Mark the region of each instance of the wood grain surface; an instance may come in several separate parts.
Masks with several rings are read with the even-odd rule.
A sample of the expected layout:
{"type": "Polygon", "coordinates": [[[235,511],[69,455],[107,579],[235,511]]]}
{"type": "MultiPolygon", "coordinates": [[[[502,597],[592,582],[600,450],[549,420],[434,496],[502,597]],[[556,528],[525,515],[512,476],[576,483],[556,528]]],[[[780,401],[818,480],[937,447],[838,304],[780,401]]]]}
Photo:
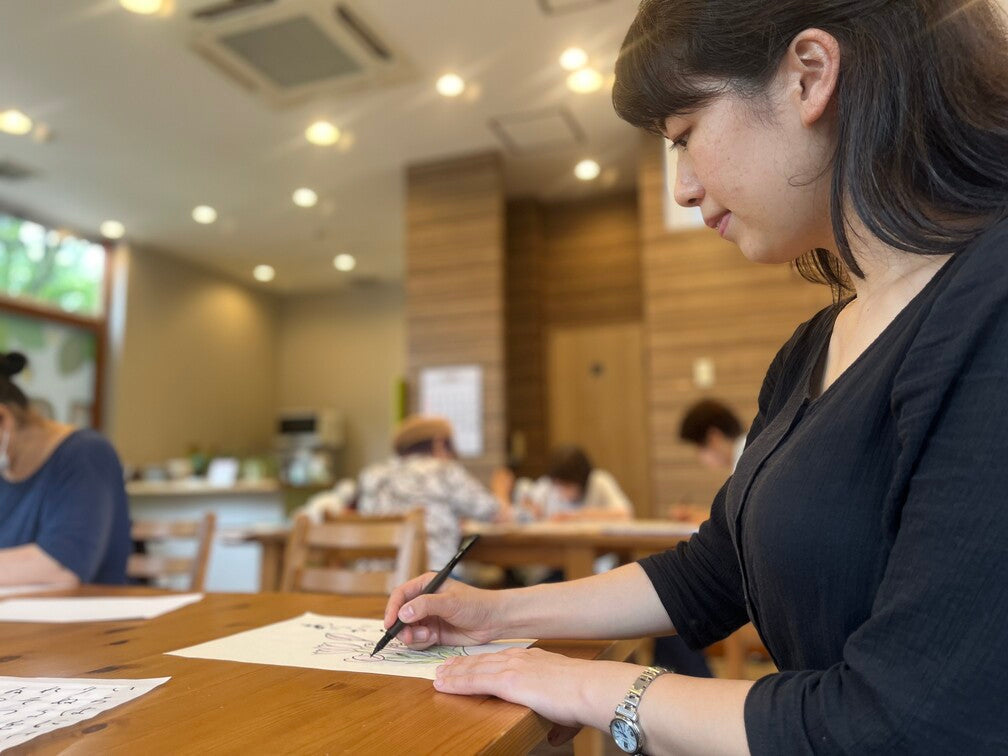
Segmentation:
{"type": "MultiPolygon", "coordinates": [[[[524,753],[544,739],[550,724],[528,709],[493,698],[452,696],[435,692],[429,680],[184,658],[165,655],[170,651],[293,617],[307,611],[328,615],[381,617],[383,599],[297,594],[207,594],[201,602],[151,620],[96,622],[64,625],[0,622],[0,675],[37,677],[143,678],[169,676],[173,679],[149,694],[85,722],[50,733],[8,751],[13,754],[115,754],[406,753],[505,754],[524,753]]],[[[543,647],[579,658],[627,658],[634,642],[544,642],[543,647]]],[[[66,595],[124,595],[157,593],[149,589],[85,587],[66,595]]]]}

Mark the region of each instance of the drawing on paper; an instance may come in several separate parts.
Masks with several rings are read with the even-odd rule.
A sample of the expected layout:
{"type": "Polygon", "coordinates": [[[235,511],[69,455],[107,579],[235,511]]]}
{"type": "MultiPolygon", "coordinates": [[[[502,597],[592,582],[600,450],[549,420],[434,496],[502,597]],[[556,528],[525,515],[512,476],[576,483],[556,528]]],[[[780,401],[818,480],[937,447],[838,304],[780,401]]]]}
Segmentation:
{"type": "Polygon", "coordinates": [[[351,625],[330,622],[326,624],[317,623],[305,625],[324,632],[324,641],[315,647],[313,653],[317,655],[332,654],[338,655],[348,662],[352,661],[368,663],[385,662],[404,664],[438,664],[453,656],[468,655],[467,648],[459,646],[434,646],[425,650],[413,650],[394,638],[379,654],[370,655],[383,633],[375,633],[373,625],[351,625]]]}
{"type": "Polygon", "coordinates": [[[527,648],[532,640],[498,641],[478,646],[437,646],[421,651],[410,649],[395,639],[382,652],[372,658],[371,653],[385,631],[382,620],[339,616],[327,616],[310,613],[171,652],[180,656],[237,662],[293,666],[317,669],[434,679],[437,667],[451,656],[491,653],[514,647],[527,648]]]}

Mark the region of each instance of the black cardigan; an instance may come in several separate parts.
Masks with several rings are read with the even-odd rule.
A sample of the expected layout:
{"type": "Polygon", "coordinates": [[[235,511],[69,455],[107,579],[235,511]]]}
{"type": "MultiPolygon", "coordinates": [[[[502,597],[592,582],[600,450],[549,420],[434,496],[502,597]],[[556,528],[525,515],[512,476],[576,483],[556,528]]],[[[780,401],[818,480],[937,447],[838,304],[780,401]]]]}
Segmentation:
{"type": "Polygon", "coordinates": [[[811,398],[810,381],[826,349],[839,306],[828,307],[799,328],[773,361],[760,394],[758,412],[736,471],[714,499],[711,516],[695,537],[677,549],[641,561],[679,634],[693,647],[706,646],[752,620],[781,672],[756,682],[745,703],[746,732],[752,753],[1008,753],[1008,222],[1001,222],[948,262],[863,354],[819,397],[811,398]]]}

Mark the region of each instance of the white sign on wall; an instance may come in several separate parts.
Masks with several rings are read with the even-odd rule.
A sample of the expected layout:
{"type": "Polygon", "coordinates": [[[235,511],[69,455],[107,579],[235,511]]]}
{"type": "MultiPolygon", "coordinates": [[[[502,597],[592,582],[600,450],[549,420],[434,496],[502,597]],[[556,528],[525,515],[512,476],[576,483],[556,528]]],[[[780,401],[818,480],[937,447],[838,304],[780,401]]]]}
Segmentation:
{"type": "Polygon", "coordinates": [[[454,432],[454,443],[457,453],[463,457],[480,457],[483,453],[483,399],[482,368],[477,365],[465,365],[421,369],[420,375],[419,400],[421,414],[443,416],[451,422],[454,432]]]}

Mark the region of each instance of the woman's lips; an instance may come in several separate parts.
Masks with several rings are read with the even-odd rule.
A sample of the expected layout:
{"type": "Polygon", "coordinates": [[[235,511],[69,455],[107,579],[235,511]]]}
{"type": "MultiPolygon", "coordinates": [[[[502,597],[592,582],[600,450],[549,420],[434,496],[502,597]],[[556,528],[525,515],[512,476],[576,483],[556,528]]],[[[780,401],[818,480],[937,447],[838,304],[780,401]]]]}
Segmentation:
{"type": "Polygon", "coordinates": [[[722,217],[719,222],[717,226],[717,230],[720,236],[724,238],[726,233],[729,221],[731,217],[731,212],[726,212],[722,217]]]}

